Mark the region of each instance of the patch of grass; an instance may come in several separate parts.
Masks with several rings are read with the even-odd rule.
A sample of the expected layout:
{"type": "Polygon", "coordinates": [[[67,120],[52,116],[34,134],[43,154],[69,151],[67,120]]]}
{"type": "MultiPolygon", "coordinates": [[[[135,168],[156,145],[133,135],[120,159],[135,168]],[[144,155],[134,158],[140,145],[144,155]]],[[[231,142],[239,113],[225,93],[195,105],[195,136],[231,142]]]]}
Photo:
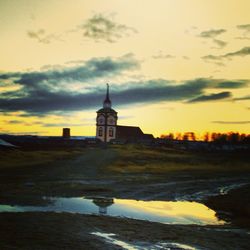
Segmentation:
{"type": "Polygon", "coordinates": [[[81,149],[67,150],[63,149],[55,150],[34,150],[26,151],[15,149],[17,150],[5,151],[0,154],[0,169],[7,168],[23,167],[28,166],[39,165],[57,161],[72,158],[78,155],[84,151],[81,149]]]}
{"type": "Polygon", "coordinates": [[[250,171],[250,161],[246,154],[240,153],[204,153],[181,151],[169,148],[155,148],[137,145],[127,145],[117,146],[112,147],[119,155],[116,161],[108,167],[109,170],[118,173],[127,173],[129,174],[138,173],[162,174],[170,172],[189,171],[217,172],[230,171],[250,171]]]}

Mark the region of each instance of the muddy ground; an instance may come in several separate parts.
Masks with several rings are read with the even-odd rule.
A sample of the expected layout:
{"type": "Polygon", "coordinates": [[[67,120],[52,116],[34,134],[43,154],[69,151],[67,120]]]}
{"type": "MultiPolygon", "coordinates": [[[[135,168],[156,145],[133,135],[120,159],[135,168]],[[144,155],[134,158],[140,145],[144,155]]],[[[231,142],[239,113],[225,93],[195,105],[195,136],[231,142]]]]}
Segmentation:
{"type": "Polygon", "coordinates": [[[102,216],[92,216],[63,213],[56,214],[52,213],[15,213],[13,214],[8,213],[4,214],[0,214],[1,225],[0,229],[1,241],[1,249],[121,249],[113,244],[107,243],[104,239],[90,234],[93,232],[115,233],[114,238],[128,243],[134,246],[143,244],[154,245],[161,242],[176,242],[202,249],[248,249],[249,245],[249,235],[244,231],[229,227],[213,226],[198,226],[176,225],[166,225],[158,223],[146,222],[143,221],[102,216]]]}
{"type": "MultiPolygon", "coordinates": [[[[122,198],[150,200],[178,200],[199,201],[214,209],[222,219],[226,220],[231,223],[223,226],[211,226],[165,225],[157,223],[127,219],[63,213],[0,213],[0,249],[122,249],[103,238],[90,233],[95,232],[114,233],[116,238],[129,243],[138,248],[143,245],[148,249],[153,249],[151,245],[156,245],[160,242],[170,242],[181,243],[203,249],[247,249],[250,244],[249,224],[249,199],[250,167],[250,160],[247,153],[238,152],[233,154],[223,153],[192,153],[163,148],[153,148],[133,146],[115,146],[104,148],[84,148],[72,153],[67,151],[65,157],[53,158],[53,153],[49,152],[45,162],[35,161],[34,151],[32,154],[34,164],[29,160],[30,152],[6,152],[0,158],[1,164],[0,171],[0,204],[39,205],[44,204],[43,196],[72,197],[95,195],[122,198]],[[16,156],[21,157],[19,161],[8,160],[16,156]]],[[[38,156],[45,155],[47,151],[39,152],[38,156]]]]}

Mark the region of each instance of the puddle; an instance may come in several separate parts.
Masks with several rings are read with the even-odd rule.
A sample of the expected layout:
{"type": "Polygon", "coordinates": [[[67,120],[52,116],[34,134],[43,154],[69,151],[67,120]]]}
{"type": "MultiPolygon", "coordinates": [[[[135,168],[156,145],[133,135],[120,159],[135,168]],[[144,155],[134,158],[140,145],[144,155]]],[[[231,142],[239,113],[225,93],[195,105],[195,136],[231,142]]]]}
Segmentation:
{"type": "Polygon", "coordinates": [[[124,217],[142,220],[147,220],[153,222],[157,222],[169,224],[187,224],[210,225],[217,225],[225,224],[225,222],[217,218],[214,211],[200,203],[183,201],[170,202],[162,201],[141,201],[124,199],[102,198],[104,197],[86,198],[45,198],[49,203],[49,205],[43,206],[20,206],[0,205],[0,212],[65,212],[85,214],[98,214],[119,217],[124,217]]]}
{"type": "Polygon", "coordinates": [[[170,242],[162,242],[155,244],[151,244],[146,242],[134,243],[135,244],[125,242],[121,240],[118,240],[114,238],[116,235],[112,233],[92,232],[91,234],[99,237],[104,239],[107,243],[117,246],[121,247],[122,249],[131,250],[158,250],[162,249],[173,250],[198,250],[198,248],[196,248],[183,244],[176,243],[170,242]]]}

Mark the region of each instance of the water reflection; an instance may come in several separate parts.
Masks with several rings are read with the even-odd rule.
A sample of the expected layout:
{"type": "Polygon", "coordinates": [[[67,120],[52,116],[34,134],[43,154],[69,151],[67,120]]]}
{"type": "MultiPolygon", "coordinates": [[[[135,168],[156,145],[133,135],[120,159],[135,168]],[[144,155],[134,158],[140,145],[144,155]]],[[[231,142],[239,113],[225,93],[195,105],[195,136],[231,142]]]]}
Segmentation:
{"type": "Polygon", "coordinates": [[[93,199],[93,203],[97,206],[99,207],[99,214],[104,215],[108,214],[107,213],[107,208],[113,204],[114,203],[114,199],[112,198],[105,198],[97,197],[93,199]]]}
{"type": "Polygon", "coordinates": [[[87,198],[83,197],[84,198],[45,198],[50,200],[51,204],[43,206],[14,206],[0,205],[0,212],[23,212],[27,211],[58,212],[65,212],[87,214],[96,214],[114,216],[124,217],[170,224],[200,224],[198,225],[212,224],[216,225],[225,223],[224,221],[220,221],[216,216],[215,212],[204,205],[196,202],[187,202],[181,201],[175,202],[130,200],[126,199],[118,199],[99,197],[91,197],[87,198]]]}

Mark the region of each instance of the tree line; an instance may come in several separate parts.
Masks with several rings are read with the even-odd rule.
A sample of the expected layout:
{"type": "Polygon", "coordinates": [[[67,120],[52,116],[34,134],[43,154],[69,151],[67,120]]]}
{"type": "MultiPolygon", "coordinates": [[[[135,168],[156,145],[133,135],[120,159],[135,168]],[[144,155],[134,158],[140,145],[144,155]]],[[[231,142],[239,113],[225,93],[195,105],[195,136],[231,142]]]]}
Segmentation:
{"type": "Polygon", "coordinates": [[[250,134],[241,133],[237,132],[220,133],[214,132],[211,133],[207,132],[202,135],[203,136],[198,136],[193,132],[186,132],[182,133],[176,132],[178,133],[170,133],[165,135],[161,135],[162,140],[163,139],[172,140],[194,141],[214,142],[221,143],[245,143],[250,144],[250,134]]]}

